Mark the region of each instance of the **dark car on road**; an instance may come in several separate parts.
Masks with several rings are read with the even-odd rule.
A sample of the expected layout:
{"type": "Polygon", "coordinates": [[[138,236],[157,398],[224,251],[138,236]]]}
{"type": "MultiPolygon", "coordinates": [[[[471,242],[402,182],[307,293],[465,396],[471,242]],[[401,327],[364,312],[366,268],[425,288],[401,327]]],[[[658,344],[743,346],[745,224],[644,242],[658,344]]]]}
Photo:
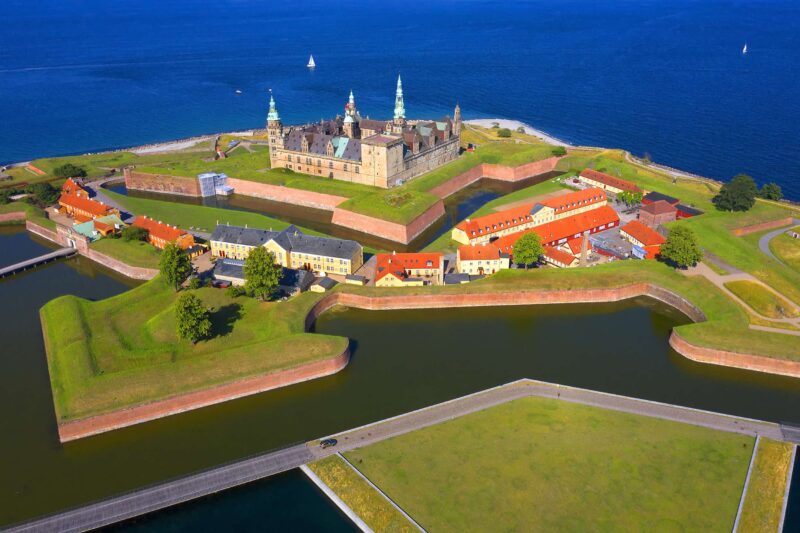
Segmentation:
{"type": "Polygon", "coordinates": [[[320,445],[323,449],[335,446],[338,442],[337,439],[331,438],[327,439],[325,439],[320,441],[320,445]]]}

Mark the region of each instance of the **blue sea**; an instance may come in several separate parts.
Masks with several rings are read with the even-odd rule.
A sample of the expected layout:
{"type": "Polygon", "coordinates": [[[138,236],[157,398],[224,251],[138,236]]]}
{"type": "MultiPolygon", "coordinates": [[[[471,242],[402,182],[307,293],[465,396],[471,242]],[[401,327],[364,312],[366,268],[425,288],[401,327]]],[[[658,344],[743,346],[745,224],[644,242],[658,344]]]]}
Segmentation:
{"type": "Polygon", "coordinates": [[[268,89],[272,88],[285,123],[315,120],[341,112],[351,88],[361,112],[375,118],[391,115],[396,74],[403,75],[407,112],[412,118],[449,114],[458,101],[466,118],[501,117],[518,119],[572,143],[626,148],[665,164],[723,180],[744,171],[760,182],[777,181],[788,196],[800,200],[800,3],[795,0],[672,0],[387,1],[147,0],[3,0],[0,9],[0,163],[129,146],[206,133],[258,127],[264,123],[268,89]],[[313,73],[304,67],[311,52],[319,65],[313,73]]]}

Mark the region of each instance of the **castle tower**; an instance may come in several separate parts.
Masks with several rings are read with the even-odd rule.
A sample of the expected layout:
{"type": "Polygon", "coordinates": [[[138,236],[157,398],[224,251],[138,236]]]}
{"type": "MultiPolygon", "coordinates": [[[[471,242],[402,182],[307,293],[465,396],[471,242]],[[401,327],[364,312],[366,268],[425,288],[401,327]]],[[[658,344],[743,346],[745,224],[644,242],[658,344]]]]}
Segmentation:
{"type": "Polygon", "coordinates": [[[345,106],[345,115],[343,123],[343,132],[350,138],[354,138],[358,137],[358,122],[360,118],[356,106],[353,93],[351,89],[348,102],[345,106]]]}
{"type": "Polygon", "coordinates": [[[457,102],[454,112],[453,125],[453,134],[456,136],[460,135],[462,125],[461,110],[460,106],[457,102]]]}
{"type": "Polygon", "coordinates": [[[271,154],[276,148],[283,148],[283,126],[276,107],[275,100],[270,89],[270,94],[269,111],[267,117],[267,129],[271,154]]]}
{"type": "Polygon", "coordinates": [[[405,111],[401,77],[398,75],[395,104],[394,113],[394,124],[400,126],[404,125],[405,121],[405,111]]]}

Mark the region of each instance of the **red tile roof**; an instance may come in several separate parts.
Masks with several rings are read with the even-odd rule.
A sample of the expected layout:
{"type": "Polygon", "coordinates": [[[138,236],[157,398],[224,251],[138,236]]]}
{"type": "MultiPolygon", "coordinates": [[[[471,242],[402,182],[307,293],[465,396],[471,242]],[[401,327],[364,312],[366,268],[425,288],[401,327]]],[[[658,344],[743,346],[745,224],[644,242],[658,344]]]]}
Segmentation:
{"type": "Polygon", "coordinates": [[[465,231],[468,237],[487,235],[506,229],[519,226],[532,220],[531,212],[538,204],[554,209],[555,214],[562,214],[589,205],[607,202],[607,194],[600,188],[589,188],[584,190],[576,191],[545,200],[536,204],[527,204],[472,219],[468,219],[459,223],[456,227],[465,231]]]}
{"type": "MultiPolygon", "coordinates": [[[[568,240],[566,243],[574,255],[576,255],[582,252],[582,244],[583,238],[575,238],[568,240]]],[[[587,251],[592,250],[592,246],[590,241],[587,241],[587,251]]]]}
{"type": "Polygon", "coordinates": [[[594,230],[603,225],[607,226],[611,223],[618,224],[619,216],[610,206],[605,205],[595,209],[538,226],[527,230],[502,237],[492,243],[503,252],[512,253],[514,243],[524,234],[534,232],[540,235],[543,245],[563,239],[577,239],[583,232],[594,230]]]}
{"type": "Polygon", "coordinates": [[[539,204],[554,208],[555,214],[559,214],[588,205],[607,202],[607,196],[604,190],[596,187],[572,192],[544,200],[539,204]]]}
{"type": "Polygon", "coordinates": [[[137,216],[132,225],[138,227],[148,230],[149,236],[169,242],[177,241],[182,236],[187,234],[187,232],[180,229],[144,216],[137,216]]]}
{"type": "Polygon", "coordinates": [[[116,210],[113,207],[91,199],[71,194],[62,193],[58,200],[59,204],[69,206],[74,209],[88,213],[94,216],[104,216],[116,210]]]}
{"type": "Polygon", "coordinates": [[[62,192],[68,194],[79,194],[84,196],[88,196],[88,193],[81,184],[71,178],[67,178],[62,186],[62,192]]]}
{"type": "Polygon", "coordinates": [[[516,227],[525,223],[530,222],[532,218],[530,212],[535,204],[526,204],[520,206],[494,213],[472,219],[467,219],[459,223],[456,227],[464,231],[470,238],[474,236],[487,235],[504,229],[516,227]]]}
{"type": "Polygon", "coordinates": [[[573,255],[551,246],[544,246],[544,255],[550,258],[559,263],[566,265],[571,265],[577,258],[573,255]]]}
{"type": "Polygon", "coordinates": [[[376,255],[376,272],[375,281],[379,280],[391,273],[402,279],[405,275],[406,270],[431,268],[438,269],[442,266],[443,257],[444,253],[382,253],[376,255]]]}
{"type": "Polygon", "coordinates": [[[580,175],[587,178],[624,191],[633,192],[642,192],[638,186],[632,182],[607,174],[592,169],[588,169],[583,170],[580,175]]]}
{"type": "Polygon", "coordinates": [[[643,205],[639,210],[655,215],[670,213],[676,213],[677,209],[675,206],[664,200],[659,200],[657,201],[643,205]]]}
{"type": "Polygon", "coordinates": [[[654,246],[663,244],[666,239],[654,230],[649,227],[638,220],[633,220],[620,229],[646,246],[654,246]]]}
{"type": "Polygon", "coordinates": [[[500,258],[501,253],[498,248],[489,244],[490,245],[463,245],[458,248],[458,255],[461,260],[471,261],[474,260],[495,260],[500,258]]]}

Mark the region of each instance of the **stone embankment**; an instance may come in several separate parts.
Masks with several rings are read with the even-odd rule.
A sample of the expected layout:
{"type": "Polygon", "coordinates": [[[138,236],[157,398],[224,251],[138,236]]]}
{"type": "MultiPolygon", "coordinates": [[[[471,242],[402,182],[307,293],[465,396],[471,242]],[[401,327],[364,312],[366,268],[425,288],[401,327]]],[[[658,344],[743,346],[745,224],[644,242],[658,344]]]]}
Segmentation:
{"type": "Polygon", "coordinates": [[[535,176],[545,174],[554,170],[561,157],[554,156],[549,158],[513,167],[502,165],[483,163],[468,170],[431,189],[432,193],[444,199],[464,188],[482,179],[488,179],[510,183],[520,182],[535,176]]]}
{"type": "Polygon", "coordinates": [[[158,274],[158,270],[154,269],[132,266],[114,258],[96,251],[88,246],[81,246],[80,243],[70,242],[63,233],[46,228],[29,220],[26,223],[26,229],[30,232],[38,236],[62,246],[69,247],[75,246],[79,254],[95,262],[130,278],[140,280],[149,280],[153,278],[158,274]]]}
{"type": "Polygon", "coordinates": [[[334,210],[332,220],[333,224],[351,229],[360,232],[407,245],[438,220],[445,215],[444,204],[440,199],[424,212],[407,224],[392,222],[347,210],[338,208],[334,210]]]}
{"type": "Polygon", "coordinates": [[[18,223],[22,222],[26,220],[26,212],[11,212],[9,213],[0,214],[0,223],[8,223],[6,222],[18,223]]]}
{"type": "Polygon", "coordinates": [[[793,224],[794,219],[793,215],[780,219],[742,227],[731,230],[731,233],[735,236],[743,236],[763,231],[774,229],[793,224]]]}
{"type": "MultiPolygon", "coordinates": [[[[665,303],[679,310],[695,322],[703,322],[707,320],[703,312],[686,299],[666,289],[647,283],[639,283],[617,288],[505,292],[425,294],[421,295],[403,294],[384,296],[368,296],[360,294],[337,292],[327,295],[312,308],[306,318],[307,328],[324,312],[337,305],[372,310],[465,307],[616,302],[641,296],[647,296],[665,303]]],[[[800,362],[747,354],[737,353],[698,346],[690,343],[673,330],[669,340],[673,349],[689,359],[699,362],[795,377],[800,377],[800,362]]]]}
{"type": "Polygon", "coordinates": [[[318,209],[332,211],[341,203],[348,199],[345,197],[309,191],[239,179],[228,177],[227,184],[234,188],[235,193],[274,201],[318,209]]]}
{"type": "Polygon", "coordinates": [[[179,395],[170,398],[83,419],[58,424],[59,440],[65,442],[145,422],[258,393],[315,379],[333,374],[345,368],[350,359],[349,346],[340,353],[327,359],[284,370],[263,375],[242,379],[207,389],[179,395]]]}

